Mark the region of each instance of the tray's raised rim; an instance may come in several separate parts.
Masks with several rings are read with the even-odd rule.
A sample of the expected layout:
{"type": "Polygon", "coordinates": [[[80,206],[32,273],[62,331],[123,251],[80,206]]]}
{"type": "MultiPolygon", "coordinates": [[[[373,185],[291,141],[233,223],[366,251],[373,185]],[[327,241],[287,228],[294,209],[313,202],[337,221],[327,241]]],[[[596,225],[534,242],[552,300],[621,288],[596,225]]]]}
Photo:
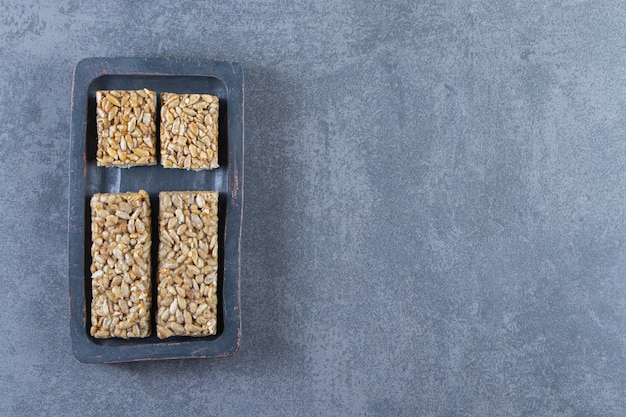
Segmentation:
{"type": "Polygon", "coordinates": [[[242,67],[237,62],[176,58],[85,58],[77,63],[73,71],[71,100],[68,235],[69,302],[72,348],[75,356],[79,361],[89,363],[106,363],[148,360],[192,358],[210,358],[230,356],[238,352],[241,344],[240,261],[243,212],[244,148],[244,80],[242,67]],[[84,288],[84,210],[86,163],[87,93],[90,84],[97,78],[108,75],[123,76],[208,76],[217,78],[226,85],[228,105],[228,164],[227,211],[224,241],[225,248],[223,296],[224,329],[219,338],[212,340],[187,338],[183,341],[162,341],[150,344],[136,344],[130,343],[114,347],[96,344],[86,334],[86,312],[84,288]],[[81,242],[82,250],[75,251],[76,242],[81,242]]]}

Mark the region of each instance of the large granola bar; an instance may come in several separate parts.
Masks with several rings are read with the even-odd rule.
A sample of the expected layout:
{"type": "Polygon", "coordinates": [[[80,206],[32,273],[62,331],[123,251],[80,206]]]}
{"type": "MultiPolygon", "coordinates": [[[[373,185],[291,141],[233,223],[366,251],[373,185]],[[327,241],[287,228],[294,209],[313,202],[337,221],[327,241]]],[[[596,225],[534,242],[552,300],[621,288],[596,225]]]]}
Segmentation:
{"type": "Polygon", "coordinates": [[[137,193],[107,194],[95,194],[91,199],[91,253],[92,261],[90,269],[92,293],[90,334],[97,338],[116,337],[120,338],[145,337],[150,335],[151,281],[151,239],[150,216],[151,212],[148,194],[142,190],[137,193]]]}
{"type": "Polygon", "coordinates": [[[158,338],[165,338],[176,335],[195,336],[215,335],[217,330],[217,301],[218,241],[218,192],[198,191],[196,192],[160,192],[159,197],[159,241],[157,284],[157,307],[156,326],[158,338]]]}

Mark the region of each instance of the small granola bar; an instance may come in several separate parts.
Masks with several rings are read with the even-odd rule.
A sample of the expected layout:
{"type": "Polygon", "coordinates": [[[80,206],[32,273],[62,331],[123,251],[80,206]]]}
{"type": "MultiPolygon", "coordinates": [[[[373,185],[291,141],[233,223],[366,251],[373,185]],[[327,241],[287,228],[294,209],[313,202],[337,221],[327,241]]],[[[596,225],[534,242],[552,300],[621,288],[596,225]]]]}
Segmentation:
{"type": "Polygon", "coordinates": [[[156,165],[156,93],[146,89],[141,90],[105,90],[96,92],[96,115],[98,142],[96,157],[97,165],[102,166],[130,167],[140,165],[156,165]]]}
{"type": "Polygon", "coordinates": [[[157,286],[157,314],[156,321],[157,337],[164,338],[177,335],[194,336],[215,335],[217,325],[217,291],[218,251],[218,192],[198,191],[196,192],[160,192],[159,197],[159,239],[157,286]]]}
{"type": "Polygon", "coordinates": [[[142,190],[137,193],[107,194],[96,194],[90,199],[91,213],[91,252],[92,262],[90,267],[92,292],[90,334],[97,338],[106,338],[115,337],[122,338],[145,337],[151,335],[150,320],[151,296],[151,234],[150,219],[151,211],[148,193],[142,190]]]}
{"type": "Polygon", "coordinates": [[[161,125],[160,129],[161,149],[161,163],[166,168],[180,168],[190,170],[196,170],[213,169],[218,167],[218,125],[219,103],[218,97],[207,94],[187,94],[161,93],[161,125]]]}

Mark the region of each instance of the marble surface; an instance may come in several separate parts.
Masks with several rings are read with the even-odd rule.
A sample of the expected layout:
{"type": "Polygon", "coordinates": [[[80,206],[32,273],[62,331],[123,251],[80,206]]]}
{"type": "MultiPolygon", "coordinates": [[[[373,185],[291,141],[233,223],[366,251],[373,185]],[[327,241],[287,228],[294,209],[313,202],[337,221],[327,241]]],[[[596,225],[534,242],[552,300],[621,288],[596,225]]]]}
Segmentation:
{"type": "Polygon", "coordinates": [[[0,415],[100,415],[333,416],[626,416],[626,3],[618,1],[324,1],[126,2],[9,0],[0,2],[0,190],[1,194],[0,271],[0,415]],[[244,227],[242,245],[242,346],[239,355],[226,359],[94,365],[79,364],[71,353],[68,316],[67,243],[69,112],[72,68],[79,59],[91,56],[183,57],[239,61],[244,68],[246,128],[244,227]]]}

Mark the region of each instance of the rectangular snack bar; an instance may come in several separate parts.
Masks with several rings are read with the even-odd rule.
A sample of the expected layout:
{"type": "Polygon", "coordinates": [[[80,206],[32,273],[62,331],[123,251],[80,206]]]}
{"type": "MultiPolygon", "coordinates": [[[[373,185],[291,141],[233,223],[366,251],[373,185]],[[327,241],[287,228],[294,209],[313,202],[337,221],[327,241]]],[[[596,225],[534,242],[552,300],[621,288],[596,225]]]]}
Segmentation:
{"type": "Polygon", "coordinates": [[[129,167],[140,165],[156,165],[156,93],[146,89],[141,90],[104,90],[96,92],[96,115],[98,142],[96,157],[97,166],[106,166],[129,167]]]}
{"type": "Polygon", "coordinates": [[[159,197],[159,239],[157,286],[157,307],[156,328],[158,338],[165,338],[176,335],[195,336],[215,335],[217,328],[217,289],[218,253],[218,192],[197,191],[195,192],[160,192],[159,197]]]}
{"type": "Polygon", "coordinates": [[[96,194],[90,199],[91,213],[91,253],[92,261],[90,269],[92,293],[90,334],[97,338],[107,338],[114,337],[123,338],[146,337],[151,334],[150,319],[151,297],[151,234],[150,219],[151,211],[148,193],[142,190],[137,193],[107,194],[96,194]]]}
{"type": "Polygon", "coordinates": [[[161,148],[161,163],[166,168],[181,168],[189,170],[196,170],[213,169],[218,167],[218,125],[219,103],[218,97],[207,94],[189,94],[161,93],[161,126],[160,130],[161,148]]]}

